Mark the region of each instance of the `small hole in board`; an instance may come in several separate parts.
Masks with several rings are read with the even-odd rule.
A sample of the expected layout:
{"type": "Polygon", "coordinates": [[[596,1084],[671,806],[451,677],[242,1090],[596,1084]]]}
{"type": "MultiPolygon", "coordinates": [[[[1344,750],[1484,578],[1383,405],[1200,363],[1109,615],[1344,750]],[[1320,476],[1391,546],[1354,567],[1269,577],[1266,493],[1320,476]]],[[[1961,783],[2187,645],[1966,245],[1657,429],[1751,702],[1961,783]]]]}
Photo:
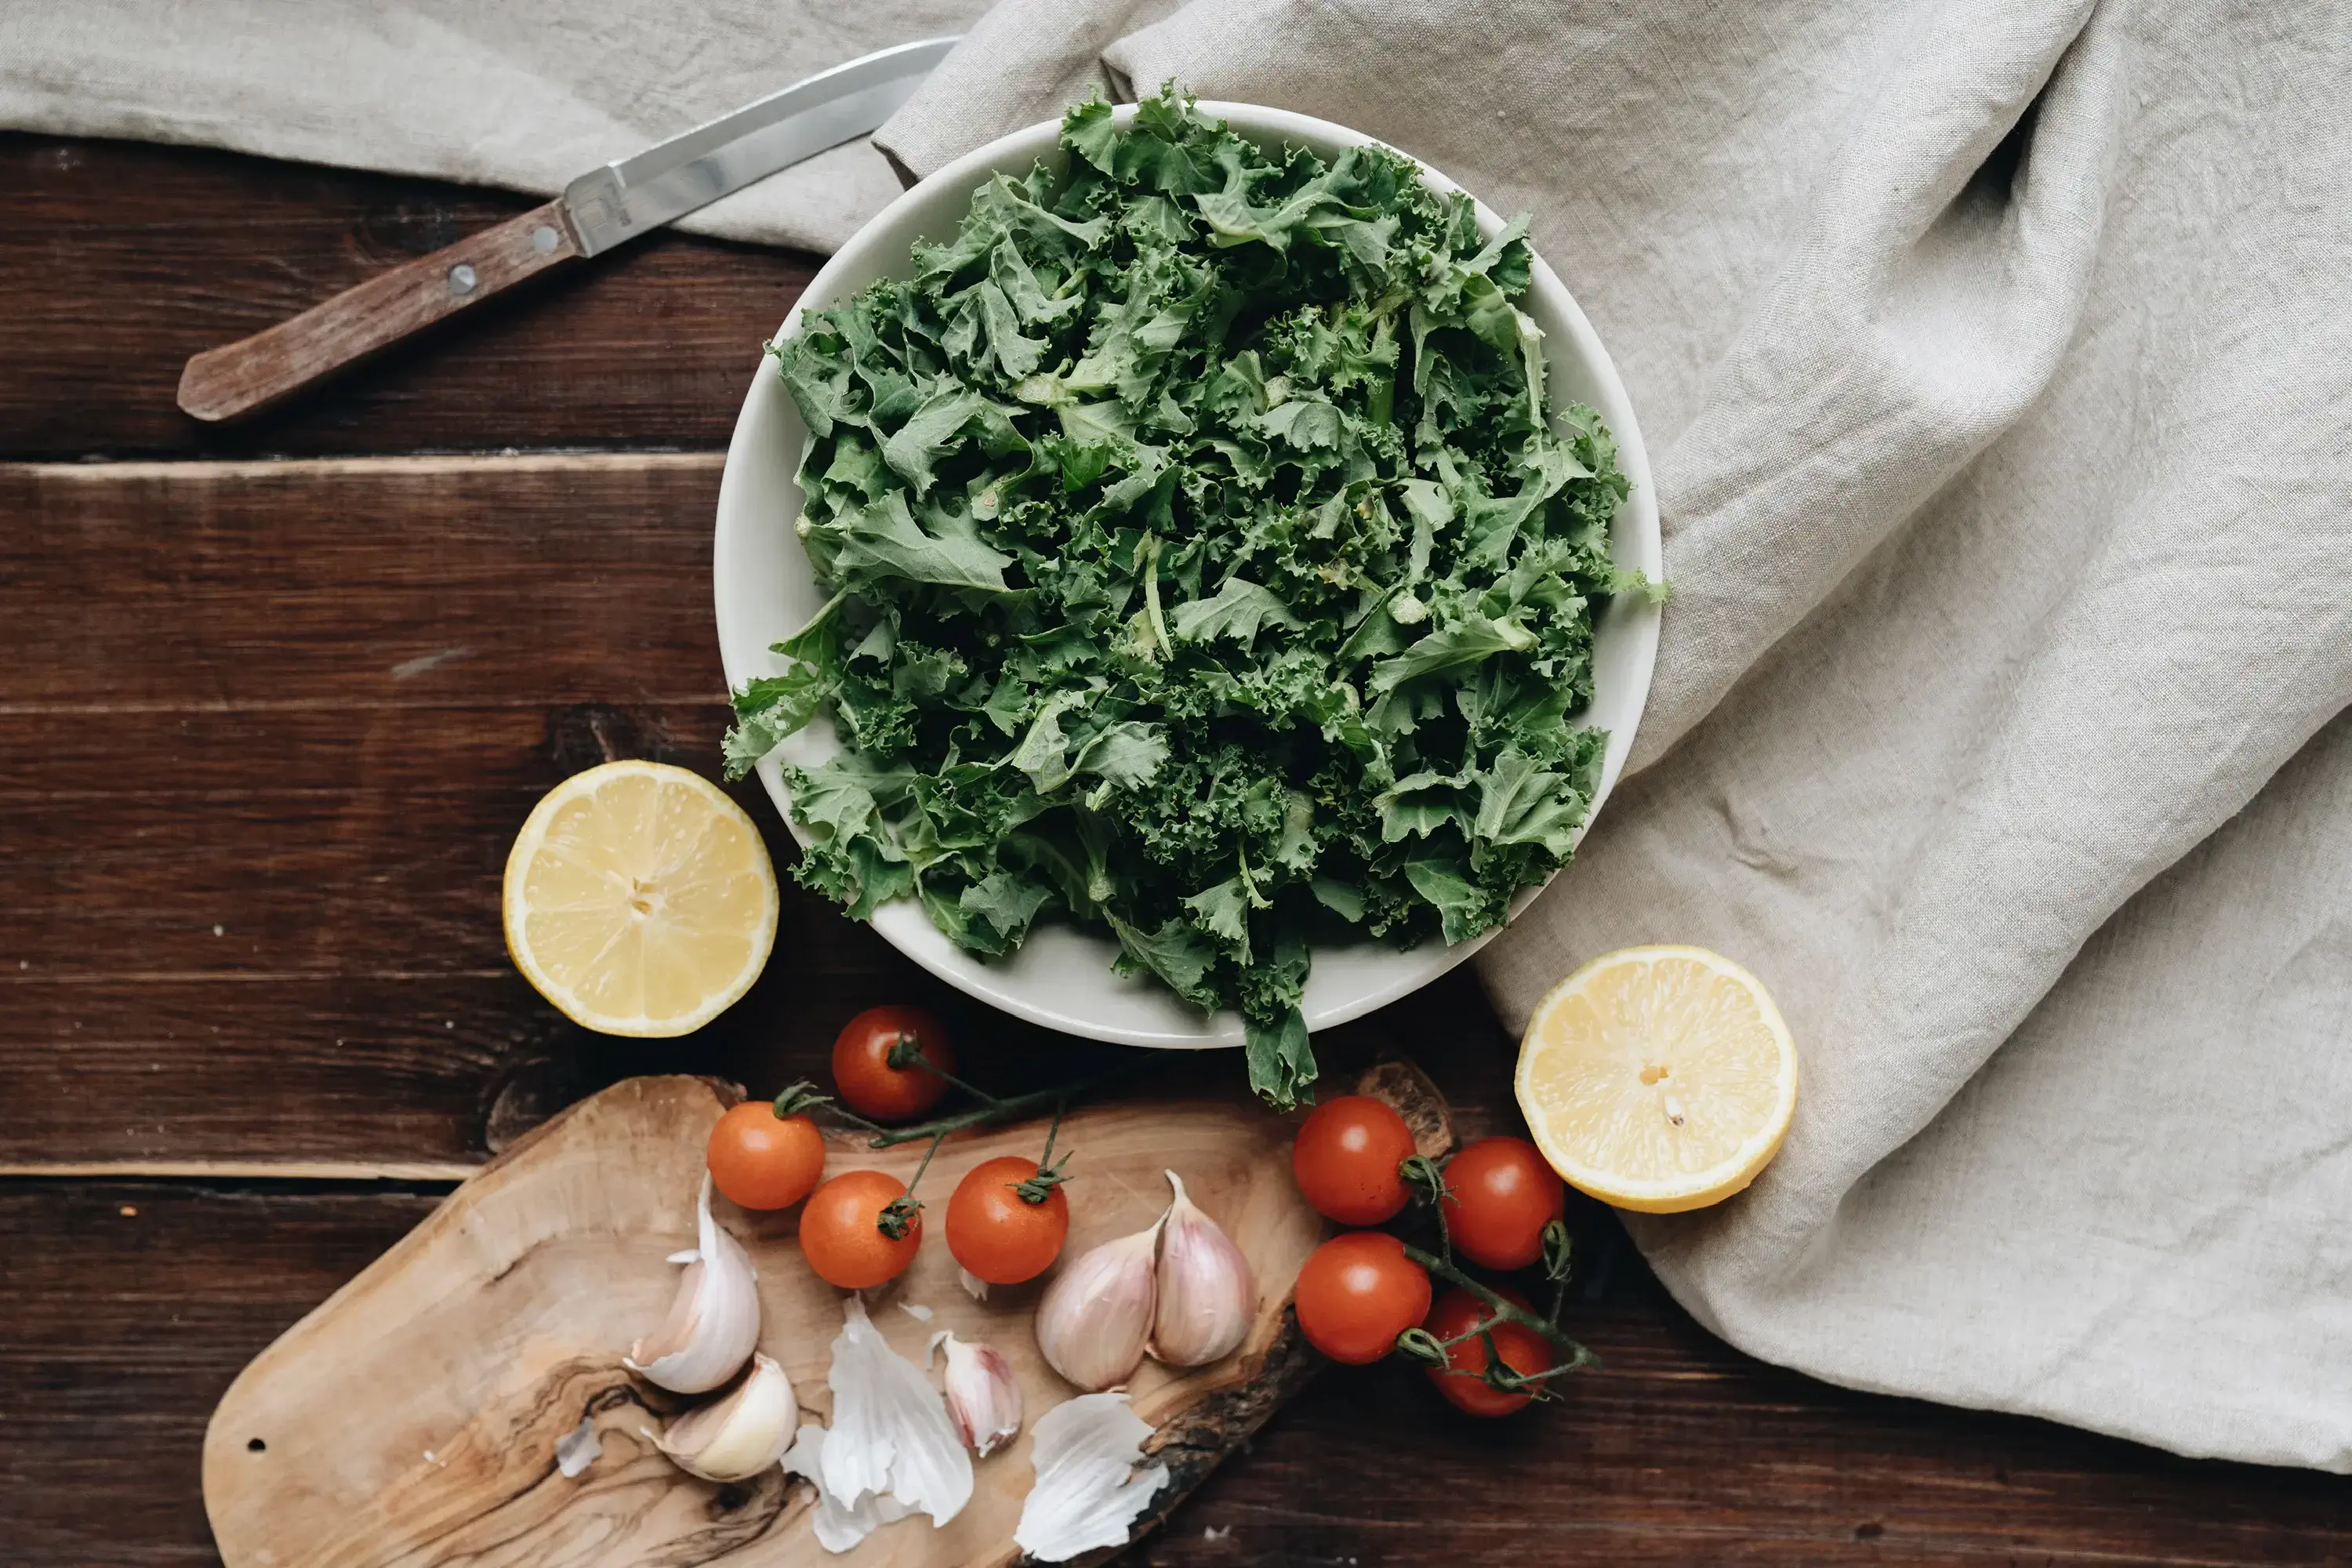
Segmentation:
{"type": "Polygon", "coordinates": [[[247,1446],[247,1451],[255,1453],[266,1452],[267,1447],[266,1442],[258,1436],[250,1438],[247,1446]]]}

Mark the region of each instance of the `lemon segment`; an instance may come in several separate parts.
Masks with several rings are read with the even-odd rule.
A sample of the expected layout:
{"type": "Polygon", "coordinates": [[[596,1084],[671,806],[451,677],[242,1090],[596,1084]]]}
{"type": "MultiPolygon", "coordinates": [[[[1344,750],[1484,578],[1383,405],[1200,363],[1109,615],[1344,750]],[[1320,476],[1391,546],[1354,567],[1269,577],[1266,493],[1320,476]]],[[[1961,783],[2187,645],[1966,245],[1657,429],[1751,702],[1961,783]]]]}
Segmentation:
{"type": "Polygon", "coordinates": [[[772,948],[780,910],[776,878],[765,847],[751,818],[717,786],[690,771],[663,763],[625,760],[593,768],[562,783],[537,805],[518,836],[505,868],[501,907],[509,951],[518,968],[540,993],[575,1022],[604,1034],[670,1037],[697,1029],[740,998],[758,977],[772,948]]]}
{"type": "Polygon", "coordinates": [[[1523,1038],[1516,1079],[1517,1096],[1535,1142],[1567,1183],[1618,1208],[1657,1213],[1681,1212],[1717,1203],[1747,1187],[1778,1151],[1794,1114],[1797,1056],[1788,1028],[1762,983],[1740,965],[1703,948],[1652,945],[1612,952],[1579,969],[1537,1005],[1523,1038]]]}

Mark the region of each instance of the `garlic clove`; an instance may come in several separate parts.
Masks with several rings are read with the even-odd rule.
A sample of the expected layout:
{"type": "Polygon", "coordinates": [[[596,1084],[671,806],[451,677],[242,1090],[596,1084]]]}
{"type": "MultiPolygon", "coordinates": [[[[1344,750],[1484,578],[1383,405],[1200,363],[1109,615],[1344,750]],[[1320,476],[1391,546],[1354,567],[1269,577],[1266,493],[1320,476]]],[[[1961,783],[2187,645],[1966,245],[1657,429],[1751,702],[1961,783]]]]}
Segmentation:
{"type": "Polygon", "coordinates": [[[1157,1272],[1158,1293],[1150,1351],[1157,1360],[1176,1366],[1198,1366],[1223,1359],[1237,1348],[1248,1333],[1256,1299],[1248,1261],[1221,1226],[1190,1200],[1181,1178],[1172,1170],[1164,1172],[1175,1194],[1162,1222],[1157,1272]]]}
{"type": "Polygon", "coordinates": [[[951,1331],[942,1330],[932,1337],[931,1347],[946,1346],[946,1363],[942,1381],[948,1411],[964,1444],[982,1458],[1017,1436],[1022,1419],[1022,1396],[1013,1368],[1003,1354],[989,1345],[962,1342],[951,1331]]]}
{"type": "Polygon", "coordinates": [[[1155,1258],[1160,1227],[1157,1223],[1145,1230],[1099,1245],[1061,1268],[1038,1301],[1034,1326],[1038,1348],[1056,1373],[1084,1391],[1100,1391],[1126,1382],[1139,1365],[1152,1328],[1156,1303],[1155,1258]]]}
{"type": "Polygon", "coordinates": [[[714,1221],[711,1212],[712,1184],[706,1174],[698,1203],[698,1247],[692,1253],[673,1255],[671,1260],[687,1262],[669,1311],[656,1333],[635,1342],[623,1363],[661,1387],[677,1393],[698,1394],[716,1389],[731,1380],[754,1352],[760,1331],[760,1307],[751,1263],[740,1245],[714,1221]]]}
{"type": "Polygon", "coordinates": [[[845,1301],[845,1327],[833,1343],[829,1384],[834,1398],[833,1421],[824,1444],[820,1486],[853,1509],[869,1496],[890,1498],[906,1510],[929,1513],[935,1527],[946,1524],[968,1504],[973,1489],[972,1465],[941,1397],[918,1366],[893,1350],[871,1321],[862,1299],[853,1292],[845,1301]]]}
{"type": "Polygon", "coordinates": [[[796,1436],[798,1410],[790,1378],[779,1363],[755,1352],[749,1373],[723,1397],[677,1417],[656,1441],[656,1446],[686,1471],[709,1481],[726,1482],[745,1479],[780,1462],[796,1436]]]}
{"type": "Polygon", "coordinates": [[[1035,1478],[1014,1531],[1014,1542],[1030,1557],[1044,1563],[1065,1562],[1090,1551],[1125,1546],[1135,1521],[1169,1479],[1165,1465],[1142,1466],[1141,1445],[1155,1430],[1133,1412],[1125,1393],[1104,1393],[1072,1398],[1041,1415],[1033,1427],[1031,1454],[1035,1478]]]}

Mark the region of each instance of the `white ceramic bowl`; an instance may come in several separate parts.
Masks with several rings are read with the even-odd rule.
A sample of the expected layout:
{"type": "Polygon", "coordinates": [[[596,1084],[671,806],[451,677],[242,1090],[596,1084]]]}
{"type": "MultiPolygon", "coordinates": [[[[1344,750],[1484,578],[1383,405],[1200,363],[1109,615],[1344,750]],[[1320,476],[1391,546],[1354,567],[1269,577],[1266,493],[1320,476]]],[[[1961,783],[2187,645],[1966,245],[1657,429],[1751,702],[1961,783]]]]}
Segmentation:
{"type": "MultiPolygon", "coordinates": [[[[764,359],[754,376],[731,440],[719,500],[714,562],[717,626],[730,689],[782,667],[769,646],[800,628],[824,600],[791,525],[803,503],[794,476],[805,433],[796,407],[764,359]]],[[[1109,972],[1118,946],[1108,936],[1063,924],[1041,923],[1016,954],[991,962],[956,947],[910,899],[883,907],[873,923],[901,952],[965,993],[1040,1025],[1083,1037],[1150,1047],[1239,1045],[1242,1022],[1230,1012],[1204,1017],[1154,982],[1119,979],[1109,972]]],[[[1058,121],[1036,124],[976,150],[909,189],[849,240],[811,282],[781,330],[794,332],[803,310],[830,306],[880,277],[909,277],[911,242],[951,238],[974,189],[997,172],[1024,173],[1039,158],[1058,161],[1058,121]]],[[[1632,494],[1614,521],[1611,552],[1620,564],[1661,576],[1661,547],[1653,479],[1634,414],[1611,360],[1587,319],[1553,271],[1538,258],[1524,307],[1545,332],[1554,398],[1595,406],[1614,436],[1632,494]]],[[[1495,933],[1449,947],[1433,939],[1407,952],[1378,942],[1317,949],[1302,1006],[1310,1031],[1339,1025],[1412,992],[1469,957],[1495,933]]],[[[1647,692],[1658,636],[1658,611],[1620,595],[1596,627],[1594,699],[1583,720],[1611,731],[1594,814],[1622,768],[1647,692]]],[[[1302,143],[1327,156],[1373,139],[1328,121],[1259,105],[1203,101],[1199,107],[1254,142],[1302,143]]],[[[779,762],[813,765],[841,749],[822,720],[760,764],[760,775],[789,824],[792,819],[779,762]]],[[[1491,237],[1502,222],[1482,204],[1476,209],[1481,230],[1491,237]]],[[[1424,165],[1424,183],[1444,194],[1459,187],[1424,165]]],[[[1513,904],[1516,914],[1535,896],[1530,889],[1513,904]]]]}

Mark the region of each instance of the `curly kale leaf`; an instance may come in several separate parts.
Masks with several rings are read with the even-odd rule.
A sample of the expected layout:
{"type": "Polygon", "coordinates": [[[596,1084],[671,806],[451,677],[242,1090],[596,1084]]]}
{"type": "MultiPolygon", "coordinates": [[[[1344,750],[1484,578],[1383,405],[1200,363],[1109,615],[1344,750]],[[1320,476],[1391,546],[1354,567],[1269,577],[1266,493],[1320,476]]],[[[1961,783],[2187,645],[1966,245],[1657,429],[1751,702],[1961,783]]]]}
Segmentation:
{"type": "Polygon", "coordinates": [[[1593,615],[1612,595],[1662,591],[1609,559],[1609,525],[1627,491],[1609,434],[1591,408],[1548,405],[1541,333],[1520,306],[1532,273],[1524,219],[1484,237],[1468,198],[1430,192],[1409,162],[1377,146],[1318,155],[1248,142],[1166,88],[1123,122],[1100,100],[1074,107],[1063,124],[1066,165],[989,180],[950,241],[915,247],[911,274],[807,314],[769,352],[807,427],[798,531],[831,602],[779,651],[783,668],[739,690],[726,763],[737,774],[823,713],[848,748],[825,764],[784,772],[809,846],[796,875],[859,915],[911,896],[954,941],[985,956],[1011,952],[1044,918],[1095,923],[1117,938],[1120,973],[1152,978],[1194,1005],[1242,1015],[1252,1083],[1277,1106],[1309,1098],[1317,1075],[1301,1005],[1316,942],[1466,941],[1500,922],[1513,897],[1567,861],[1596,788],[1606,736],[1576,720],[1591,695],[1593,615]]]}

